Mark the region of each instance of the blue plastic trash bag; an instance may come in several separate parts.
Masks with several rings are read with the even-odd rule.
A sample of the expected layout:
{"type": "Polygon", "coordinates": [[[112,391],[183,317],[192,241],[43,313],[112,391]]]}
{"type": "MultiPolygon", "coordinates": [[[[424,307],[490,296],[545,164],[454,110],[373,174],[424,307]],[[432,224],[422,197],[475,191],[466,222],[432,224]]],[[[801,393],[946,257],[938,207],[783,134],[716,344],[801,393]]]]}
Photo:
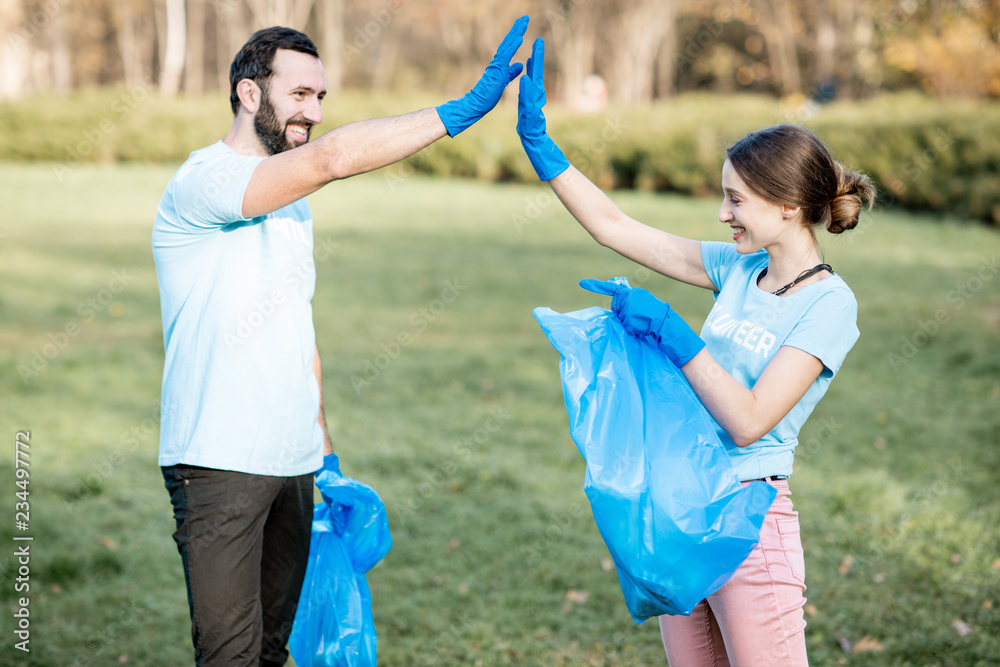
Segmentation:
{"type": "Polygon", "coordinates": [[[586,461],[585,489],[596,523],[614,561],[628,610],[637,623],[661,614],[688,615],[699,602],[722,586],[757,545],[760,527],[777,491],[765,482],[742,487],[710,417],[685,378],[650,338],[629,335],[610,311],[595,307],[562,315],[547,308],[536,308],[533,314],[562,358],[560,365],[571,436],[586,461]]]}
{"type": "Polygon", "coordinates": [[[317,473],[316,482],[324,501],[315,505],[308,564],[289,642],[289,648],[297,667],[365,667],[377,665],[377,638],[372,615],[370,594],[365,574],[386,555],[392,544],[384,504],[373,489],[341,474],[337,454],[329,454],[324,459],[323,468],[317,473]]]}

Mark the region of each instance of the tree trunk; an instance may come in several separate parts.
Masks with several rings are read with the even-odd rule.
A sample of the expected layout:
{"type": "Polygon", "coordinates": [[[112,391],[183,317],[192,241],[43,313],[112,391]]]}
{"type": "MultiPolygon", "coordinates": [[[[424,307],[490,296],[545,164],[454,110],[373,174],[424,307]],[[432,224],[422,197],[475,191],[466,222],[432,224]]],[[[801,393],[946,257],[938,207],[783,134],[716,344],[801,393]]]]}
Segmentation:
{"type": "Polygon", "coordinates": [[[572,107],[585,110],[588,106],[585,84],[588,78],[594,74],[594,64],[598,27],[598,13],[592,3],[581,3],[576,5],[565,5],[549,12],[549,20],[552,32],[552,47],[559,70],[558,91],[563,101],[572,107]]]}
{"type": "Polygon", "coordinates": [[[275,26],[289,27],[303,31],[308,20],[315,0],[246,0],[251,12],[255,30],[275,26]]]}
{"type": "Polygon", "coordinates": [[[344,0],[321,0],[318,13],[319,39],[320,56],[324,66],[328,94],[335,95],[340,91],[343,77],[343,61],[340,48],[344,40],[344,0]]]}
{"type": "Polygon", "coordinates": [[[0,0],[0,39],[3,43],[0,53],[0,99],[12,99],[20,97],[25,93],[28,72],[30,64],[29,33],[30,27],[25,21],[24,7],[21,0],[0,0]]]}
{"type": "Polygon", "coordinates": [[[676,13],[676,0],[632,0],[618,5],[615,27],[611,34],[616,43],[610,54],[610,91],[613,98],[624,103],[646,103],[651,101],[656,72],[656,63],[662,41],[669,32],[673,31],[676,13]]]}
{"type": "Polygon", "coordinates": [[[204,93],[205,71],[206,67],[205,56],[206,11],[205,0],[188,0],[187,27],[187,65],[184,72],[184,92],[189,95],[200,95],[204,93]]]}
{"type": "Polygon", "coordinates": [[[400,43],[398,31],[383,31],[382,38],[378,45],[371,78],[371,91],[385,91],[390,89],[392,81],[392,75],[396,71],[400,49],[400,43]]]}
{"type": "Polygon", "coordinates": [[[276,10],[275,4],[276,0],[247,0],[247,6],[249,6],[253,30],[257,30],[275,24],[273,17],[276,10]]]}
{"type": "Polygon", "coordinates": [[[675,84],[677,72],[676,57],[678,45],[676,23],[674,19],[670,24],[661,41],[659,53],[656,62],[656,72],[654,97],[662,99],[672,97],[675,91],[675,84]]]}
{"type": "Polygon", "coordinates": [[[290,9],[290,13],[291,19],[289,23],[285,24],[300,31],[305,31],[311,13],[314,5],[314,0],[296,0],[294,4],[290,9]]]}
{"type": "Polygon", "coordinates": [[[57,93],[64,94],[69,92],[72,87],[72,65],[68,34],[66,29],[67,19],[66,13],[72,9],[68,6],[59,8],[52,14],[50,35],[51,43],[52,73],[53,88],[57,93]]]}
{"type": "Polygon", "coordinates": [[[113,8],[115,16],[116,28],[115,34],[118,47],[121,58],[125,85],[130,88],[136,84],[136,72],[141,71],[141,61],[137,63],[137,28],[129,0],[117,0],[113,8]]]}
{"type": "Polygon", "coordinates": [[[124,82],[127,87],[132,88],[145,84],[151,77],[154,64],[157,58],[154,21],[155,17],[136,12],[136,0],[116,0],[113,9],[116,26],[115,33],[118,47],[122,60],[124,82]]]}
{"type": "Polygon", "coordinates": [[[186,29],[185,6],[184,0],[166,0],[166,43],[160,80],[160,92],[162,96],[173,97],[178,91],[184,67],[186,42],[186,29]]]}
{"type": "Polygon", "coordinates": [[[815,70],[814,75],[814,82],[821,98],[832,94],[835,87],[835,72],[837,56],[837,33],[834,18],[835,7],[831,6],[831,2],[817,2],[816,8],[815,70]]]}
{"type": "Polygon", "coordinates": [[[234,3],[222,19],[224,36],[220,37],[220,43],[226,44],[225,53],[220,55],[219,63],[224,72],[222,79],[224,83],[224,90],[228,93],[230,89],[229,72],[232,62],[242,47],[251,36],[250,18],[245,10],[245,6],[241,3],[234,3]]]}
{"type": "Polygon", "coordinates": [[[773,72],[780,91],[783,95],[800,94],[802,89],[795,34],[793,30],[790,0],[761,0],[761,26],[773,72]]]}
{"type": "Polygon", "coordinates": [[[835,77],[838,93],[841,97],[852,98],[856,97],[855,74],[855,38],[856,4],[855,0],[839,0],[837,5],[836,26],[837,30],[836,49],[835,77]]]}

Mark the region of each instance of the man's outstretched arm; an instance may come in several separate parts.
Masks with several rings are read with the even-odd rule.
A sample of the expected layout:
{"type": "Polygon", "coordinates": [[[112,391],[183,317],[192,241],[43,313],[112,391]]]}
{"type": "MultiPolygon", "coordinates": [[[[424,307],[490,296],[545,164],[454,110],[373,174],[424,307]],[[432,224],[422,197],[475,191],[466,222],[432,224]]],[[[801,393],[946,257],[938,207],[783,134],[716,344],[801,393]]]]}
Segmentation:
{"type": "Polygon", "coordinates": [[[447,130],[436,110],[431,108],[399,116],[361,121],[337,128],[300,147],[266,158],[254,170],[244,195],[242,212],[245,217],[250,218],[267,214],[310,194],[330,182],[377,169],[404,159],[447,135],[447,130]]]}
{"type": "Polygon", "coordinates": [[[510,62],[523,40],[529,19],[525,16],[515,22],[479,81],[466,95],[435,108],[418,111],[400,116],[362,121],[342,126],[303,146],[266,158],[254,170],[243,199],[242,214],[249,218],[267,214],[314,192],[329,182],[383,167],[410,156],[446,135],[454,137],[495,107],[508,83],[520,74],[523,65],[510,62]]]}

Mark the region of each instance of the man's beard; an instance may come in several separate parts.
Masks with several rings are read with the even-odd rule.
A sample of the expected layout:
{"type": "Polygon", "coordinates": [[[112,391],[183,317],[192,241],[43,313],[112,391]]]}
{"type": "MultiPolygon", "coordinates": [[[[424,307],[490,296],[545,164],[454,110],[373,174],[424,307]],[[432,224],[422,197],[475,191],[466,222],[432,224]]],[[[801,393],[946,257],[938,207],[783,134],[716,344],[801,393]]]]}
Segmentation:
{"type": "MultiPolygon", "coordinates": [[[[261,104],[254,118],[254,128],[261,143],[269,155],[275,155],[293,148],[286,137],[287,123],[281,124],[277,117],[275,108],[269,100],[269,90],[262,90],[261,104]]],[[[307,127],[309,125],[303,122],[307,127]]]]}

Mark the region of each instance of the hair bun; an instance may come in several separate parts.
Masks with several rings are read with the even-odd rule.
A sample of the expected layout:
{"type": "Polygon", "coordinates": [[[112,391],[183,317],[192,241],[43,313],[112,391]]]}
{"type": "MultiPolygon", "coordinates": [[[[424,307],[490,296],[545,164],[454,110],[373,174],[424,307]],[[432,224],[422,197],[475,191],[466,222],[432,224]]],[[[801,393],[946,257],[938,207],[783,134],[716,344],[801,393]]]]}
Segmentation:
{"type": "Polygon", "coordinates": [[[857,226],[860,214],[863,208],[871,209],[875,202],[876,190],[868,176],[859,172],[849,170],[837,162],[838,174],[838,181],[837,194],[830,204],[830,219],[826,229],[833,234],[839,234],[857,226]]]}

